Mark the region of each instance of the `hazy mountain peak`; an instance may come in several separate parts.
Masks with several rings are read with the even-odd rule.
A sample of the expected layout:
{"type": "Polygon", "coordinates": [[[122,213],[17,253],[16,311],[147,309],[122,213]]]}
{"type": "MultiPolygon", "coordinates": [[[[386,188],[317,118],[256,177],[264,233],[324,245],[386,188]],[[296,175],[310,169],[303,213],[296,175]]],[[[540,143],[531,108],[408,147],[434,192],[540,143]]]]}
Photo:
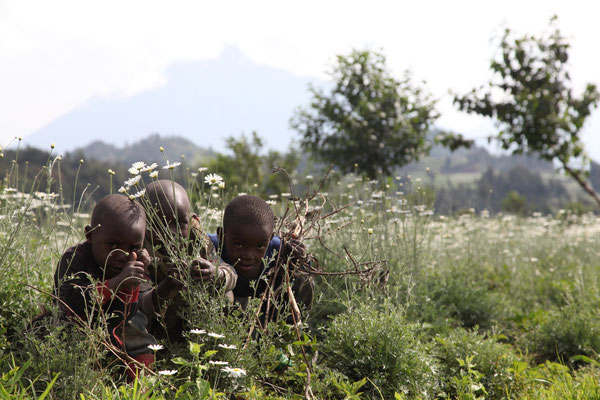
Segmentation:
{"type": "Polygon", "coordinates": [[[199,146],[222,149],[226,137],[256,130],[270,148],[285,150],[294,136],[288,125],[294,109],[309,102],[307,86],[310,79],[298,77],[286,71],[256,64],[237,48],[228,46],[217,59],[174,64],[166,71],[167,81],[163,86],[142,92],[125,99],[108,99],[101,97],[93,97],[75,109],[26,138],[26,144],[46,148],[50,142],[56,143],[58,150],[68,151],[85,146],[97,140],[119,146],[144,138],[151,132],[184,137],[199,146]]]}

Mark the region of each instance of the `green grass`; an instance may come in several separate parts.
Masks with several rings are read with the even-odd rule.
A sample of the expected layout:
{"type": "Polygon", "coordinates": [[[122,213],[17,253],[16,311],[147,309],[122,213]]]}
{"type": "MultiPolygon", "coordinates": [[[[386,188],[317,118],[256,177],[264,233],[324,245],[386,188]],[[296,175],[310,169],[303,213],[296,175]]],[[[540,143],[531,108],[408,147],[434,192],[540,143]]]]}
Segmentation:
{"type": "MultiPolygon", "coordinates": [[[[600,347],[597,311],[600,305],[600,219],[593,215],[563,214],[522,218],[506,215],[487,218],[469,214],[453,217],[432,216],[430,191],[413,181],[411,193],[393,183],[367,182],[354,176],[332,176],[308,204],[308,210],[323,216],[302,238],[327,276],[316,277],[317,295],[312,311],[298,329],[279,321],[258,334],[248,335],[256,308],[244,313],[224,313],[222,303],[201,290],[187,293],[195,308],[185,315],[191,327],[225,334],[221,340],[188,333],[184,345],[169,345],[158,354],[157,370],[178,370],[172,375],[147,375],[134,385],[125,384],[103,341],[102,326],[69,327],[51,315],[31,327],[41,303],[52,312],[56,311],[50,296],[54,268],[65,249],[83,238],[83,228],[88,220],[85,192],[81,210],[64,206],[70,200],[39,194],[19,195],[18,175],[13,170],[5,180],[0,200],[0,398],[52,398],[117,399],[228,398],[236,394],[248,399],[300,399],[311,393],[318,399],[398,398],[417,399],[452,398],[599,399],[597,359],[600,347]],[[225,361],[247,372],[240,378],[229,377],[209,361],[225,361]],[[236,345],[236,350],[228,352],[217,344],[236,345]],[[43,327],[51,332],[42,336],[43,327]]],[[[193,206],[208,231],[214,231],[227,200],[238,193],[237,188],[211,190],[198,175],[188,182],[195,202],[193,206]]],[[[279,196],[273,208],[277,216],[295,214],[293,203],[279,196]]],[[[309,191],[317,188],[318,182],[307,182],[309,191]]]]}

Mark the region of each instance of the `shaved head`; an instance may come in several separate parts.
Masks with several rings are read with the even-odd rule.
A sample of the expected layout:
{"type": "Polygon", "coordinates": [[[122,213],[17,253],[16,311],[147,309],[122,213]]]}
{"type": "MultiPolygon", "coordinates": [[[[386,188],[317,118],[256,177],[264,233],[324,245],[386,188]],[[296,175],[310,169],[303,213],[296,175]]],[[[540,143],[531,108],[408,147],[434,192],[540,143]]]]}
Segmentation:
{"type": "Polygon", "coordinates": [[[235,198],[229,202],[224,211],[223,224],[224,231],[227,231],[231,226],[236,225],[267,226],[273,228],[274,222],[274,215],[270,206],[262,199],[258,197],[249,195],[243,195],[235,198]]]}
{"type": "Polygon", "coordinates": [[[153,182],[146,186],[146,194],[151,210],[149,217],[152,230],[158,229],[160,230],[159,226],[166,224],[169,230],[174,234],[180,234],[184,237],[189,236],[189,222],[191,215],[191,208],[189,198],[184,187],[174,181],[168,180],[159,180],[153,182]],[[155,220],[154,215],[159,219],[155,220]]]}
{"type": "Polygon", "coordinates": [[[189,199],[185,188],[176,182],[169,180],[159,180],[153,182],[146,186],[146,193],[152,207],[160,206],[162,210],[164,207],[171,208],[177,204],[175,203],[181,199],[187,201],[189,204],[189,199]]]}
{"type": "Polygon", "coordinates": [[[93,228],[104,225],[117,223],[132,224],[136,222],[141,218],[146,219],[145,214],[141,206],[124,195],[120,194],[112,194],[106,196],[99,200],[93,210],[91,220],[91,225],[93,228]]]}

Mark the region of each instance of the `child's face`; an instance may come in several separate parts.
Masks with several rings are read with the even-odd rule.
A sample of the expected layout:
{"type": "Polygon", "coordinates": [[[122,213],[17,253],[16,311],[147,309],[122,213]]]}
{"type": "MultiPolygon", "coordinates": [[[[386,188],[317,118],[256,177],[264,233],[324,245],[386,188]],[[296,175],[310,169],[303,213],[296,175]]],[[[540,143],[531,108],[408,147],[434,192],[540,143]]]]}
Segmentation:
{"type": "Polygon", "coordinates": [[[191,214],[191,209],[188,197],[185,194],[185,197],[181,196],[177,197],[175,207],[169,205],[163,206],[162,213],[159,211],[157,216],[161,219],[161,222],[166,224],[173,237],[178,237],[179,234],[185,238],[189,237],[189,230],[191,214]]]}
{"type": "Polygon", "coordinates": [[[224,233],[224,242],[229,260],[232,262],[237,273],[249,279],[257,279],[263,268],[263,261],[271,239],[273,235],[273,228],[268,225],[259,226],[251,225],[235,225],[229,228],[224,233]]]}
{"type": "Polygon", "coordinates": [[[103,224],[98,228],[92,229],[86,226],[86,236],[89,243],[91,243],[93,255],[95,260],[100,267],[105,270],[105,278],[109,279],[117,275],[126,264],[137,259],[137,252],[143,249],[146,224],[145,218],[139,218],[134,222],[124,221],[117,219],[103,224]]]}

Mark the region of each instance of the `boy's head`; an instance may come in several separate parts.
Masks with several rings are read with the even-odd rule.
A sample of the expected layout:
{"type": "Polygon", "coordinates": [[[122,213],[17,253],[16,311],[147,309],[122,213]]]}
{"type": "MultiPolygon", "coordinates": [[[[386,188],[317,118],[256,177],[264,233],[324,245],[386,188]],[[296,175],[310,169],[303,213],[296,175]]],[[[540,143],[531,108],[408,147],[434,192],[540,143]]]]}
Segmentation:
{"type": "Polygon", "coordinates": [[[97,264],[104,269],[106,278],[112,278],[119,273],[126,263],[137,259],[137,252],[143,248],[146,225],[145,213],[139,204],[120,194],[111,194],[99,200],[93,210],[90,225],[85,227],[86,241],[91,244],[94,258],[97,264]]]}
{"type": "Polygon", "coordinates": [[[264,258],[270,242],[273,236],[274,222],[274,215],[269,205],[260,197],[244,195],[235,198],[226,206],[223,218],[223,229],[218,233],[222,236],[229,260],[240,275],[250,279],[256,279],[262,271],[264,258]]]}
{"type": "MultiPolygon", "coordinates": [[[[167,228],[177,238],[179,234],[186,238],[189,236],[189,227],[191,215],[191,208],[189,198],[185,189],[179,184],[170,180],[159,180],[151,183],[146,187],[146,191],[150,205],[156,213],[156,216],[160,222],[160,229],[167,228]]],[[[159,238],[168,232],[157,232],[159,238]]],[[[159,228],[155,224],[151,224],[153,229],[159,228]]]]}

